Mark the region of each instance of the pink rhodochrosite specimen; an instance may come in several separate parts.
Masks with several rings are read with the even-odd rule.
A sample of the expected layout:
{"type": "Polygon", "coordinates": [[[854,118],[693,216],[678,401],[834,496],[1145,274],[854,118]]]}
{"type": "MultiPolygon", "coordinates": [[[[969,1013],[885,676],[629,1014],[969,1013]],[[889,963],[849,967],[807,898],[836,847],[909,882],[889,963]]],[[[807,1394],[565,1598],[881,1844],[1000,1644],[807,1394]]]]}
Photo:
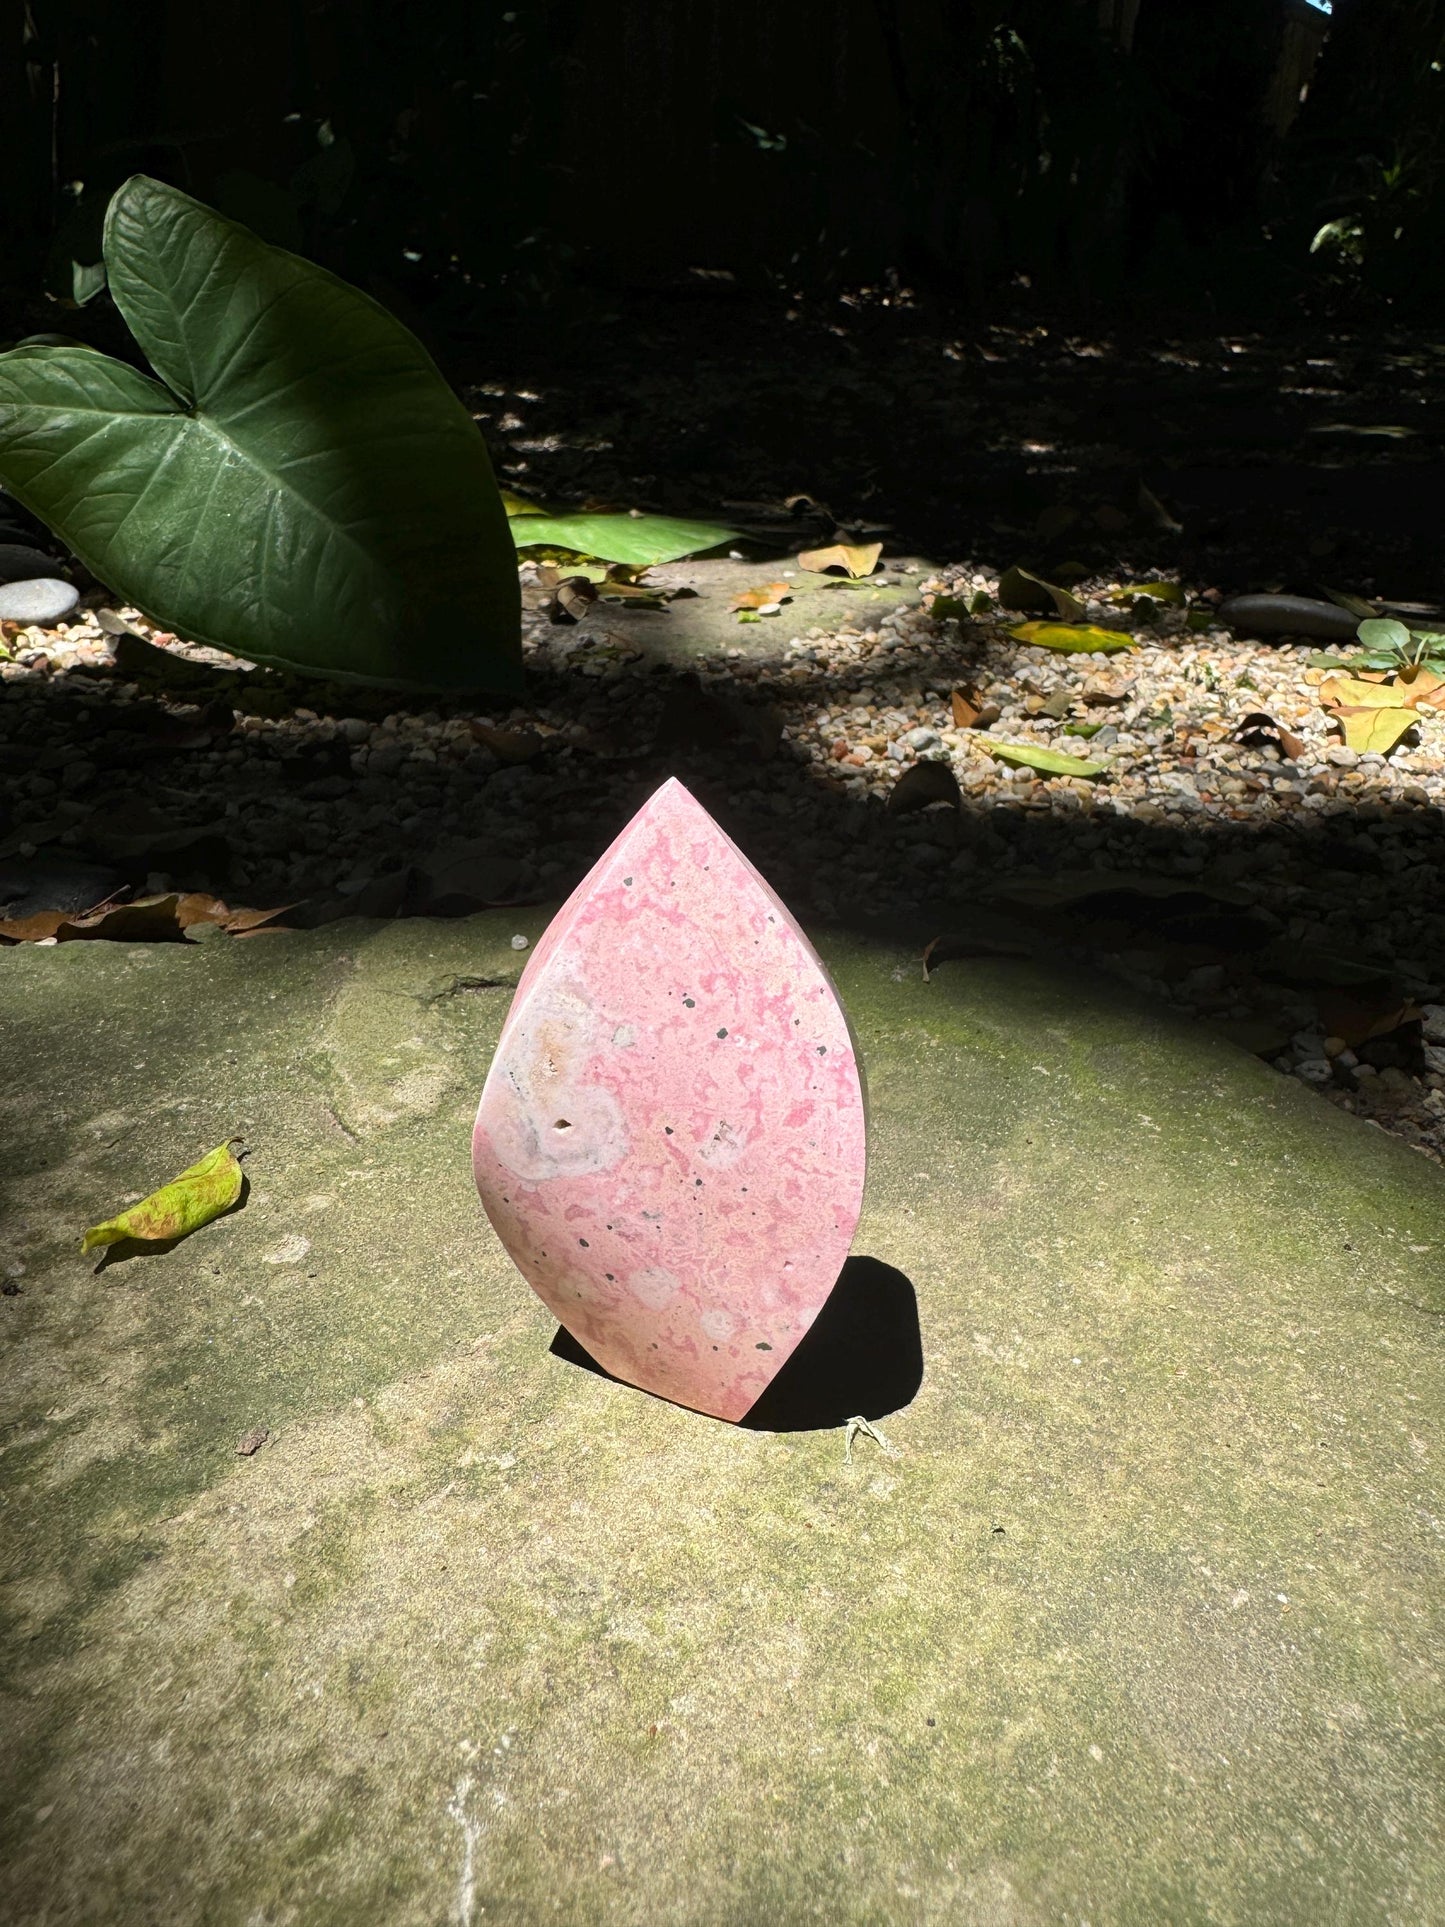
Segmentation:
{"type": "Polygon", "coordinates": [[[555,1316],[612,1375],[686,1406],[732,1421],[744,1416],[802,1339],[830,1292],[847,1256],[861,1205],[865,1165],[865,1110],[858,1062],[846,1017],[818,955],[771,887],[680,783],[669,779],[628,824],[551,923],[523,972],[483,1090],[472,1143],[475,1179],[489,1218],[520,1271],[555,1316]]]}

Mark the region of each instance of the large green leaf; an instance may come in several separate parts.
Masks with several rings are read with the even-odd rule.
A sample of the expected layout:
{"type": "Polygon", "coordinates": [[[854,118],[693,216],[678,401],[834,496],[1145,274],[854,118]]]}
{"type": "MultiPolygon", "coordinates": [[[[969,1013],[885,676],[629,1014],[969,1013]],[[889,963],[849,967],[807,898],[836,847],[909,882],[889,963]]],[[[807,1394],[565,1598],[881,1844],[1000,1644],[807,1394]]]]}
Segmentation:
{"type": "Polygon", "coordinates": [[[111,200],[103,245],[111,293],[160,380],[84,347],[23,347],[0,356],[0,480],[112,588],[172,631],[252,659],[350,680],[444,690],[519,687],[521,676],[519,586],[507,522],[481,435],[420,344],[387,310],[329,273],[258,238],[173,188],[136,175],[111,200]]]}
{"type": "Polygon", "coordinates": [[[524,518],[514,512],[512,531],[517,547],[539,546],[557,548],[609,562],[649,567],[693,555],[739,539],[736,533],[720,526],[649,514],[586,513],[558,516],[527,514],[524,518]]]}

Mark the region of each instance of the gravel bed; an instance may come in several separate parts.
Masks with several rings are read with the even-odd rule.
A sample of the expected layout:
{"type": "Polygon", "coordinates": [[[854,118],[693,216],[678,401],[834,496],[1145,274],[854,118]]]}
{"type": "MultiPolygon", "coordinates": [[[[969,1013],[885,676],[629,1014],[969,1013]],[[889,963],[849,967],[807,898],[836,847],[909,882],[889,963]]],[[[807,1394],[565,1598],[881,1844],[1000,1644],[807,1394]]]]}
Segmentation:
{"type": "MultiPolygon", "coordinates": [[[[1073,955],[1182,1010],[1218,1023],[1330,1099],[1445,1160],[1445,906],[1440,895],[1445,716],[1434,715],[1388,757],[1347,750],[1318,701],[1312,649],[1189,629],[1183,609],[1162,609],[1126,655],[1060,656],[1010,638],[1003,618],[934,619],[928,602],[997,594],[997,579],[961,566],[925,583],[925,606],[866,627],[789,634],[785,606],[769,662],[728,649],[684,679],[608,639],[605,612],[558,628],[534,605],[524,615],[529,697],[518,704],[387,710],[374,698],[256,678],[266,701],[205,691],[161,695],[118,669],[104,592],[91,593],[69,623],[7,632],[14,660],[0,665],[0,881],[56,856],[91,863],[108,835],[154,851],[134,889],[213,888],[235,906],[318,901],[367,909],[379,880],[419,865],[491,858],[494,900],[531,901],[565,895],[668,770],[679,773],[804,916],[869,919],[994,947],[1073,955]],[[920,760],[948,763],[962,802],[905,814],[886,806],[899,775],[920,760]],[[1066,751],[1106,766],[1100,779],[1050,778],[1004,766],[990,751],[1002,742],[1066,751]],[[1000,709],[990,729],[957,728],[950,697],[963,687],[1000,709]],[[1238,729],[1257,710],[1303,741],[1298,756],[1238,729]]],[[[118,615],[175,657],[219,665],[227,660],[160,635],[133,609],[118,615]]],[[[1117,606],[1091,599],[1088,618],[1114,630],[1135,626],[1117,606]]]]}

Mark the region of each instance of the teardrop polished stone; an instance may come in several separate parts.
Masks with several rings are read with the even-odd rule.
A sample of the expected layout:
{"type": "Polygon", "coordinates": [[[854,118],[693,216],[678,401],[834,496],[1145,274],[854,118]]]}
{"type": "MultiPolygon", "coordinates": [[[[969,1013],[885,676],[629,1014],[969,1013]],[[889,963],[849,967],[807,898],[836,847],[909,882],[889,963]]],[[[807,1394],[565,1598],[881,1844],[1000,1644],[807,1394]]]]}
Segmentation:
{"type": "Polygon", "coordinates": [[[670,1400],[728,1420],[742,1419],[805,1335],[844,1266],[860,1211],[865,1171],[865,1106],[859,1066],[847,1019],[821,961],[775,891],[677,780],[666,781],[612,844],[546,929],[520,979],[482,1094],[473,1139],[474,1175],[487,1215],[520,1271],[553,1314],[610,1374],[670,1400]]]}

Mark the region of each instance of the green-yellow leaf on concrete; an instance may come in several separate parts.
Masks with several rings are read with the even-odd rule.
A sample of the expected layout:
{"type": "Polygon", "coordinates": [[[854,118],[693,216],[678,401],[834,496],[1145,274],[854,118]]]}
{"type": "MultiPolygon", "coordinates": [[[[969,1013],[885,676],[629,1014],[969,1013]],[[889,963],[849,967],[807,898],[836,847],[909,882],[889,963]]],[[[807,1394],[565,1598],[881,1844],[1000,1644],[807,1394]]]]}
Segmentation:
{"type": "Polygon", "coordinates": [[[227,1211],[239,1197],[243,1180],[242,1169],[230,1146],[239,1140],[228,1139],[168,1184],[110,1220],[86,1230],[82,1243],[82,1254],[127,1239],[155,1242],[172,1240],[185,1236],[227,1211]]]}
{"type": "Polygon", "coordinates": [[[1063,753],[1032,745],[999,743],[985,746],[996,759],[1013,765],[1030,767],[1050,775],[1086,778],[1096,778],[1106,773],[1105,766],[1063,753]]]}
{"type": "Polygon", "coordinates": [[[1114,653],[1134,648],[1137,640],[1130,634],[1108,630],[1092,624],[1067,624],[1042,621],[1028,621],[1011,627],[1007,633],[1015,639],[1058,652],[1075,653],[1114,653]]]}
{"type": "Polygon", "coordinates": [[[1109,600],[1125,605],[1141,597],[1146,597],[1158,603],[1181,607],[1186,600],[1185,593],[1178,583],[1165,580],[1153,580],[1137,584],[1118,586],[1106,592],[1109,600]]]}
{"type": "Polygon", "coordinates": [[[1336,712],[1347,747],[1361,753],[1371,751],[1386,754],[1421,717],[1416,709],[1360,707],[1343,709],[1336,712]]]}

